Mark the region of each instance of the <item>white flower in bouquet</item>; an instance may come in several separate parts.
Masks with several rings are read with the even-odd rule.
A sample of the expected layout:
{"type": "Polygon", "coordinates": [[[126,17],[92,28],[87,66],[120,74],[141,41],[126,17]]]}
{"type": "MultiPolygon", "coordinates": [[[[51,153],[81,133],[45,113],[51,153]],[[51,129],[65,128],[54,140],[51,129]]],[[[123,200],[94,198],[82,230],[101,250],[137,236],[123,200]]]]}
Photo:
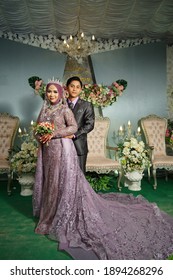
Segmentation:
{"type": "Polygon", "coordinates": [[[137,170],[142,171],[150,165],[149,154],[148,150],[145,147],[145,145],[143,141],[138,141],[136,138],[132,137],[131,139],[127,140],[122,144],[119,145],[119,156],[122,167],[125,173],[127,172],[131,172],[137,170]]]}
{"type": "Polygon", "coordinates": [[[22,137],[22,135],[19,135],[20,137],[23,141],[20,147],[17,151],[13,152],[13,154],[10,160],[12,169],[15,172],[19,175],[20,175],[23,173],[34,173],[35,171],[37,159],[37,154],[38,148],[36,138],[35,140],[33,136],[31,136],[32,130],[29,134],[25,133],[22,137]]]}

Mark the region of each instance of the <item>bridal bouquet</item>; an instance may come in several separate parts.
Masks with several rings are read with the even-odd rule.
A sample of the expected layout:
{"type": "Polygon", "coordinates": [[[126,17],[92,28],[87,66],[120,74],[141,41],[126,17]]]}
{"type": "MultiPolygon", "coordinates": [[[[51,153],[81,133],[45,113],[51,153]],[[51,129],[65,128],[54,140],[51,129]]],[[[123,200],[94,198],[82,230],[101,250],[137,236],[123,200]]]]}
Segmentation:
{"type": "Polygon", "coordinates": [[[52,134],[54,131],[54,123],[46,122],[40,122],[35,124],[34,125],[34,129],[35,135],[37,134],[41,135],[48,134],[52,134]]]}

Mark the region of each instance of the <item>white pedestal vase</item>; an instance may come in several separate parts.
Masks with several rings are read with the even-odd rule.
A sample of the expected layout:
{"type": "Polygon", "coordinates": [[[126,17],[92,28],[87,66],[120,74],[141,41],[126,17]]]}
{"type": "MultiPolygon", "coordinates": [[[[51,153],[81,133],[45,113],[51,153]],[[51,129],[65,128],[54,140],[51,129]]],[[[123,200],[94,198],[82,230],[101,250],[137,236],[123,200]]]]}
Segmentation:
{"type": "Polygon", "coordinates": [[[21,190],[20,195],[23,196],[28,196],[32,195],[33,191],[34,179],[34,174],[32,173],[23,173],[18,179],[19,182],[21,186],[21,190]]]}
{"type": "Polygon", "coordinates": [[[125,183],[124,183],[126,187],[128,187],[129,190],[136,191],[140,191],[141,189],[141,181],[143,177],[143,172],[141,171],[136,170],[136,171],[129,172],[125,174],[125,183]]]}

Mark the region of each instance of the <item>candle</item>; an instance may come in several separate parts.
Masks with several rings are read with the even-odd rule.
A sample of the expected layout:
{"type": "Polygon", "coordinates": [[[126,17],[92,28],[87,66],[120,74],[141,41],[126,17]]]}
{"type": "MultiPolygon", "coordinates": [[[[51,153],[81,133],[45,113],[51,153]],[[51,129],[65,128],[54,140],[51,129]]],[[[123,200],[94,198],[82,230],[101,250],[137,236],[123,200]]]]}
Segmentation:
{"type": "Polygon", "coordinates": [[[18,132],[21,134],[22,131],[20,127],[19,126],[18,132]]]}
{"type": "Polygon", "coordinates": [[[34,123],[32,119],[31,124],[32,127],[34,123]]]}
{"type": "Polygon", "coordinates": [[[128,123],[128,127],[131,127],[131,123],[129,119],[128,123]]]}
{"type": "Polygon", "coordinates": [[[123,128],[124,127],[120,126],[119,131],[119,135],[122,136],[123,134],[123,128]]]}
{"type": "Polygon", "coordinates": [[[140,135],[141,129],[139,126],[137,129],[137,134],[140,135]]]}

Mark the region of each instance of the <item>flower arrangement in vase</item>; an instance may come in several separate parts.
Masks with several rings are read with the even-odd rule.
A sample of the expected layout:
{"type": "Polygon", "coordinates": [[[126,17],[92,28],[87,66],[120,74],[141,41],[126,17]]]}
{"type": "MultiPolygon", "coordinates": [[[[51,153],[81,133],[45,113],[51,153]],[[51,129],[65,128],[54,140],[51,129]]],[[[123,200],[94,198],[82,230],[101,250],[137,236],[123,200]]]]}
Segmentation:
{"type": "Polygon", "coordinates": [[[129,189],[132,190],[140,190],[141,180],[143,176],[143,172],[145,168],[149,168],[150,165],[150,161],[149,152],[145,147],[145,145],[143,141],[139,141],[134,137],[129,138],[131,139],[125,139],[124,142],[118,145],[119,157],[119,159],[121,163],[122,169],[126,178],[128,179],[126,182],[129,189]]]}
{"type": "Polygon", "coordinates": [[[143,141],[139,141],[134,137],[129,138],[131,139],[124,139],[126,140],[122,143],[118,145],[119,155],[119,157],[124,173],[131,172],[135,170],[139,170],[142,171],[147,167],[150,165],[149,155],[149,151],[145,148],[145,145],[143,141]]]}
{"type": "Polygon", "coordinates": [[[20,139],[21,144],[14,152],[13,150],[13,154],[11,158],[11,164],[12,170],[20,176],[22,172],[23,173],[35,173],[36,164],[37,158],[37,152],[38,148],[36,139],[33,137],[32,132],[32,128],[28,133],[25,128],[22,134],[22,132],[20,128],[19,127],[19,132],[18,136],[20,139]]]}
{"type": "Polygon", "coordinates": [[[19,132],[18,136],[20,139],[21,145],[17,149],[13,151],[12,156],[10,160],[12,171],[17,174],[18,178],[17,178],[21,186],[21,195],[24,196],[32,195],[32,189],[34,182],[34,175],[36,167],[37,158],[37,154],[38,148],[36,139],[33,136],[33,131],[32,126],[29,131],[28,133],[26,129],[25,128],[23,132],[19,127],[19,132]]]}

